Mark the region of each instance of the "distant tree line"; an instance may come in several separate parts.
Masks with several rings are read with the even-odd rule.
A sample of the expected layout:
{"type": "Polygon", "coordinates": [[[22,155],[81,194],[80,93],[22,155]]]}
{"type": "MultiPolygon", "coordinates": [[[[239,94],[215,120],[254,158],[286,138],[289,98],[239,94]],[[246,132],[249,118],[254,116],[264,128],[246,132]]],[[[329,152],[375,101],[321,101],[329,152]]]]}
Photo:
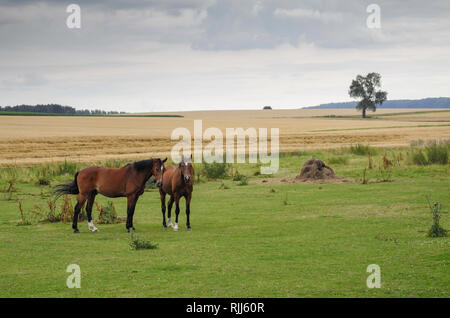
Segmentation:
{"type": "MultiPolygon", "coordinates": [[[[92,110],[84,109],[78,110],[73,107],[69,106],[63,106],[58,104],[36,105],[27,105],[21,104],[23,105],[11,106],[3,106],[5,107],[0,106],[0,111],[15,112],[23,112],[40,113],[63,114],[68,114],[91,115],[109,115],[120,114],[116,111],[106,111],[98,109],[92,110]]],[[[120,112],[121,114],[125,112],[120,112]]]]}

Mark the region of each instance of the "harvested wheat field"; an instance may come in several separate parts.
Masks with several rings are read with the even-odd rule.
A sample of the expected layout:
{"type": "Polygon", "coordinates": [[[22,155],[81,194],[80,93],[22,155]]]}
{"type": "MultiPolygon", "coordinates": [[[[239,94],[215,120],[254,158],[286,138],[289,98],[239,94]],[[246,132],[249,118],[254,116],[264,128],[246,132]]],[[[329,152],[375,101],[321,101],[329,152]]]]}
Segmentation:
{"type": "Polygon", "coordinates": [[[184,118],[164,117],[160,118],[148,117],[54,117],[24,116],[0,116],[0,165],[25,164],[69,160],[88,161],[115,158],[139,158],[151,155],[164,155],[169,153],[172,146],[177,142],[170,139],[172,131],[178,127],[184,127],[193,132],[194,120],[201,119],[203,123],[203,130],[209,127],[216,127],[225,132],[225,128],[250,128],[280,128],[280,151],[292,151],[305,149],[334,148],[357,143],[369,144],[373,146],[404,146],[417,139],[450,139],[450,110],[394,109],[380,109],[368,119],[361,119],[358,111],[351,109],[299,109],[294,110],[197,111],[169,113],[180,115],[184,118]]]}

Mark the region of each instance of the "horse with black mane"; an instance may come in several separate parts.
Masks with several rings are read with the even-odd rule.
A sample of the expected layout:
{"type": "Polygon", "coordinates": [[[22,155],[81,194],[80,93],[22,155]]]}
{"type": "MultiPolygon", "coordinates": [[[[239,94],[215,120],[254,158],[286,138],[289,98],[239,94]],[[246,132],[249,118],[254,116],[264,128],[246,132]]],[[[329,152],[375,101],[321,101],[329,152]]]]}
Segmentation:
{"type": "Polygon", "coordinates": [[[127,217],[126,228],[130,233],[130,230],[135,231],[133,224],[133,217],[137,201],[140,195],[144,194],[145,184],[151,176],[155,176],[157,182],[157,186],[161,187],[164,168],[164,163],[167,159],[161,160],[160,158],[152,159],[144,160],[128,164],[121,168],[107,168],[95,166],[86,168],[76,173],[73,181],[65,184],[57,185],[54,190],[55,200],[62,195],[69,194],[77,195],[77,203],[75,207],[72,227],[75,233],[80,233],[77,226],[78,216],[86,201],[87,201],[86,211],[88,220],[88,229],[94,232],[98,231],[92,221],[92,210],[95,198],[97,194],[101,194],[107,197],[113,198],[120,197],[127,197],[127,217]]]}
{"type": "Polygon", "coordinates": [[[163,218],[163,227],[167,228],[166,220],[165,217],[166,205],[165,198],[168,193],[170,197],[168,204],[168,226],[173,228],[176,232],[178,229],[178,218],[180,210],[179,205],[179,201],[181,197],[185,197],[186,203],[186,215],[187,219],[186,224],[188,232],[191,230],[190,221],[190,204],[192,196],[194,180],[194,170],[191,162],[192,154],[190,158],[186,158],[182,157],[181,161],[178,166],[167,166],[164,173],[162,183],[159,188],[160,192],[161,206],[163,218]],[[174,201],[176,205],[175,211],[176,215],[175,225],[172,224],[171,219],[171,211],[174,201]]]}

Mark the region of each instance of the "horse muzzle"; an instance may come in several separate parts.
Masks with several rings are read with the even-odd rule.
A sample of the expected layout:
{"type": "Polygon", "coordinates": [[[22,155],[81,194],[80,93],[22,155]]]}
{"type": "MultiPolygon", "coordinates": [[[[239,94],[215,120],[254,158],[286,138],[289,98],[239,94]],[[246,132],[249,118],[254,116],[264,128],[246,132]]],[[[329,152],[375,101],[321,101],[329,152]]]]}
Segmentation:
{"type": "Polygon", "coordinates": [[[156,184],[157,187],[161,187],[162,185],[162,181],[157,181],[156,184]]]}

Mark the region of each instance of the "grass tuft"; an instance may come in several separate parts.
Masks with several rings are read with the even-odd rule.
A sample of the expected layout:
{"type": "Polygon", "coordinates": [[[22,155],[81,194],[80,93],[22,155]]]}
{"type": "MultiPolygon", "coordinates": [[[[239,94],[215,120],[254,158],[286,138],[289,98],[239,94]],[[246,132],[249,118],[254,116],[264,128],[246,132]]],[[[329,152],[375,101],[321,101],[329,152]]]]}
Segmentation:
{"type": "Polygon", "coordinates": [[[355,145],[351,145],[349,149],[350,153],[357,155],[365,156],[369,154],[374,155],[377,153],[376,149],[367,145],[357,144],[355,145]]]}
{"type": "Polygon", "coordinates": [[[428,199],[427,197],[428,204],[433,217],[433,224],[429,230],[428,232],[428,236],[431,237],[446,237],[448,234],[448,230],[444,229],[440,226],[440,214],[441,204],[438,202],[436,202],[432,205],[428,199]]]}
{"type": "Polygon", "coordinates": [[[131,233],[130,241],[129,244],[131,248],[131,249],[135,250],[146,249],[156,249],[158,245],[153,243],[149,241],[144,239],[140,239],[138,236],[133,233],[131,233]]]}

